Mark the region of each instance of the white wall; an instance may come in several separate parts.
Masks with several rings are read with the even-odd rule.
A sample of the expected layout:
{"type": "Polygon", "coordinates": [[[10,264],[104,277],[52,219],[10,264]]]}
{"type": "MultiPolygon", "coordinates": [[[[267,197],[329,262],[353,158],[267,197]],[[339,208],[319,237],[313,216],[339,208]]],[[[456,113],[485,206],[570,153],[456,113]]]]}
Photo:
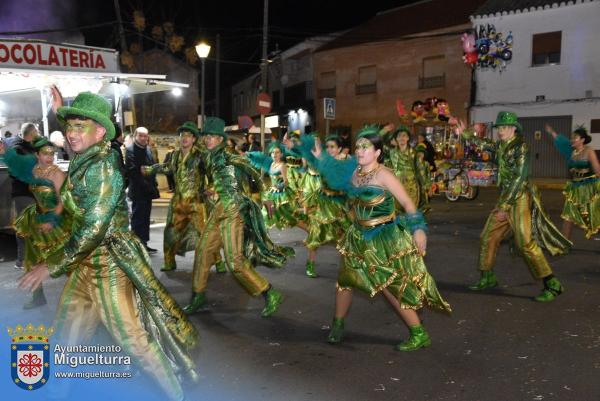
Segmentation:
{"type": "MultiPolygon", "coordinates": [[[[520,117],[538,117],[561,116],[572,116],[573,126],[582,125],[589,129],[590,120],[590,116],[596,116],[592,118],[600,118],[600,100],[596,101],[571,103],[573,102],[568,102],[550,105],[542,103],[536,103],[528,105],[510,106],[478,107],[471,108],[471,122],[494,122],[499,111],[505,111],[514,112],[520,117]]],[[[591,146],[596,149],[600,149],[600,134],[591,134],[592,138],[591,146]]]]}
{"type": "MultiPolygon", "coordinates": [[[[490,69],[480,69],[476,70],[477,92],[476,104],[471,108],[471,120],[475,122],[494,121],[497,113],[502,110],[513,111],[522,117],[572,115],[574,125],[582,124],[589,128],[591,119],[600,117],[600,1],[591,1],[583,2],[579,1],[574,4],[488,18],[473,18],[473,25],[494,24],[498,33],[502,32],[505,38],[511,30],[514,38],[513,49],[513,58],[502,72],[490,69]],[[531,66],[532,56],[532,34],[549,32],[562,30],[561,60],[559,65],[531,66]],[[584,99],[588,90],[592,90],[592,98],[575,102],[565,100],[584,99]],[[545,95],[546,102],[535,103],[536,95],[545,95]]],[[[600,135],[594,135],[592,145],[600,149],[600,135]]]]}

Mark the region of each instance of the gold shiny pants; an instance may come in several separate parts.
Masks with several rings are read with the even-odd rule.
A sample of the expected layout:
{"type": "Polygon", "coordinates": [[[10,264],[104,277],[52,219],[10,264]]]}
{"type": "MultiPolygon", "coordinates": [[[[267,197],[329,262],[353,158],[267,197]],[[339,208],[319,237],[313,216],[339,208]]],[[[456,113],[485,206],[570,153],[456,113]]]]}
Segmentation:
{"type": "Polygon", "coordinates": [[[69,345],[87,345],[94,333],[98,324],[102,323],[117,344],[138,363],[171,398],[175,400],[182,398],[183,392],[168,359],[156,344],[150,341],[140,319],[132,282],[114,262],[111,257],[94,251],[95,255],[83,261],[80,266],[71,273],[67,280],[60,299],[55,320],[55,325],[62,341],[69,345]]]}
{"type": "Polygon", "coordinates": [[[175,256],[182,246],[187,246],[182,243],[186,240],[185,236],[188,230],[195,230],[193,238],[199,238],[205,226],[206,214],[205,204],[195,199],[172,199],[164,232],[164,257],[165,267],[172,268],[176,267],[175,256]]]}
{"type": "Polygon", "coordinates": [[[531,197],[528,193],[524,193],[516,202],[507,213],[508,217],[503,221],[498,221],[494,210],[489,216],[480,237],[479,269],[482,271],[491,271],[494,266],[498,249],[502,240],[512,231],[516,248],[523,257],[533,276],[538,279],[551,275],[552,271],[540,247],[532,235],[532,218],[531,197]]]}
{"type": "Polygon", "coordinates": [[[210,268],[216,261],[221,248],[223,248],[227,266],[237,280],[251,296],[256,296],[268,289],[270,283],[257,272],[252,264],[245,256],[243,252],[244,234],[244,224],[238,209],[224,211],[222,203],[218,203],[211,212],[197,246],[194,262],[193,277],[193,289],[195,293],[203,292],[206,288],[210,268]]]}

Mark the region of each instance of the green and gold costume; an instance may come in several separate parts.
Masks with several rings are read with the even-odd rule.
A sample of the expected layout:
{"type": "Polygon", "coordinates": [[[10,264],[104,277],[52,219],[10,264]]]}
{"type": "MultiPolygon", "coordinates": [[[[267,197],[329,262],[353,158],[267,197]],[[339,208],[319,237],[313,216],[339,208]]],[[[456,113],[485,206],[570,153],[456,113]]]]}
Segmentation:
{"type": "MultiPolygon", "coordinates": [[[[16,234],[25,239],[25,248],[24,267],[27,272],[34,266],[48,260],[60,260],[65,242],[69,238],[72,219],[68,213],[55,214],[55,210],[60,202],[59,196],[52,181],[34,177],[34,170],[38,159],[33,155],[20,155],[11,147],[2,158],[12,175],[29,184],[29,188],[34,196],[36,203],[28,207],[15,219],[14,226],[16,234]],[[39,229],[42,223],[51,223],[54,228],[46,232],[39,229]]],[[[58,170],[58,166],[50,166],[45,175],[51,175],[54,170],[58,170]]]]}
{"type": "Polygon", "coordinates": [[[268,172],[271,184],[270,187],[262,192],[262,202],[272,202],[272,207],[271,214],[266,206],[263,207],[265,223],[268,228],[275,227],[281,229],[294,227],[299,223],[296,217],[298,208],[294,192],[291,189],[284,181],[282,170],[284,162],[275,163],[272,158],[260,152],[249,152],[245,154],[255,168],[261,168],[268,172]]]}
{"type": "Polygon", "coordinates": [[[73,216],[74,221],[71,234],[66,243],[60,260],[48,260],[49,275],[56,277],[66,274],[67,278],[57,309],[55,325],[63,340],[69,344],[85,344],[93,334],[98,324],[102,323],[113,338],[124,350],[138,361],[140,365],[172,399],[182,399],[183,395],[177,374],[182,374],[196,380],[195,365],[187,351],[197,344],[197,332],[181,309],[154,275],[148,255],[138,238],[129,230],[127,209],[122,175],[119,169],[118,156],[107,141],[102,141],[77,154],[71,161],[67,178],[61,190],[61,196],[65,211],[73,216]]]}
{"type": "Polygon", "coordinates": [[[356,159],[336,160],[328,155],[324,155],[319,159],[311,158],[309,149],[313,147],[312,140],[305,136],[302,140],[303,154],[311,164],[316,166],[331,188],[345,193],[352,199],[352,223],[338,243],[338,249],[342,256],[342,263],[339,271],[337,285],[339,290],[350,288],[358,289],[373,297],[384,289],[388,289],[399,302],[402,308],[418,309],[426,305],[440,310],[451,311],[449,304],[443,300],[437,289],[435,282],[427,270],[422,257],[414,244],[405,219],[396,215],[394,197],[383,188],[371,186],[353,186],[352,176],[357,167],[356,159]]]}
{"type": "Polygon", "coordinates": [[[600,229],[600,179],[596,175],[592,167],[590,162],[585,155],[590,147],[588,146],[583,147],[585,151],[578,154],[571,150],[571,145],[568,139],[562,135],[558,135],[554,141],[556,146],[567,161],[568,166],[571,178],[567,183],[563,191],[565,197],[565,201],[561,217],[565,220],[570,221],[584,230],[586,238],[590,238],[596,234],[600,229]]]}
{"type": "Polygon", "coordinates": [[[297,199],[299,194],[301,190],[301,181],[305,173],[305,169],[303,165],[302,158],[298,155],[291,151],[286,149],[285,161],[287,169],[288,186],[297,199]]]}
{"type": "MultiPolygon", "coordinates": [[[[425,211],[429,208],[429,203],[428,192],[431,187],[431,179],[429,171],[429,164],[418,156],[417,152],[409,146],[404,151],[396,147],[390,147],[387,152],[385,159],[385,166],[391,169],[394,174],[400,181],[413,202],[420,210],[425,211]]],[[[401,211],[401,208],[397,203],[397,209],[401,211]]]]}
{"type": "Polygon", "coordinates": [[[412,236],[400,218],[396,216],[394,198],[389,192],[377,187],[361,187],[353,204],[353,223],[337,247],[343,256],[343,263],[338,276],[338,288],[357,288],[373,297],[382,290],[386,289],[397,298],[402,308],[419,309],[425,305],[450,312],[450,305],[444,301],[438,291],[434,280],[427,270],[422,257],[413,243],[412,236]]]}
{"type": "Polygon", "coordinates": [[[202,168],[199,145],[194,145],[185,156],[181,150],[176,150],[168,163],[154,165],[146,170],[146,174],[173,174],[175,185],[175,191],[169,205],[166,224],[164,232],[164,265],[163,270],[172,270],[176,268],[175,254],[183,255],[189,251],[194,251],[206,221],[206,209],[202,196],[204,185],[204,175],[202,168]]]}
{"type": "Polygon", "coordinates": [[[213,206],[209,208],[209,215],[196,250],[192,285],[194,294],[203,293],[207,285],[209,268],[215,263],[219,250],[223,248],[227,265],[235,278],[249,294],[254,296],[265,292],[269,287],[269,283],[253,267],[258,264],[279,268],[283,266],[288,256],[293,255],[293,249],[274,245],[268,235],[259,205],[249,198],[243,188],[243,183],[252,180],[260,183],[260,174],[250,163],[247,158],[226,152],[223,143],[214,149],[205,151],[203,160],[210,191],[214,194],[211,200],[213,206]]]}
{"type": "Polygon", "coordinates": [[[544,210],[539,192],[536,187],[529,179],[529,149],[522,136],[516,134],[511,140],[498,142],[496,146],[496,155],[499,168],[498,177],[498,184],[500,191],[500,196],[495,209],[505,211],[509,217],[505,220],[499,221],[494,210],[489,216],[481,235],[479,258],[479,270],[484,271],[491,271],[494,267],[497,251],[502,239],[512,232],[516,248],[523,257],[533,276],[538,279],[551,275],[552,271],[542,251],[542,247],[553,255],[564,254],[569,251],[571,244],[554,225],[544,210]]]}
{"type": "Polygon", "coordinates": [[[350,224],[348,213],[346,209],[346,197],[344,193],[330,188],[324,178],[313,167],[309,167],[303,178],[302,185],[302,201],[306,210],[308,235],[304,242],[308,249],[314,250],[327,243],[332,242],[337,242],[341,237],[350,224]]]}

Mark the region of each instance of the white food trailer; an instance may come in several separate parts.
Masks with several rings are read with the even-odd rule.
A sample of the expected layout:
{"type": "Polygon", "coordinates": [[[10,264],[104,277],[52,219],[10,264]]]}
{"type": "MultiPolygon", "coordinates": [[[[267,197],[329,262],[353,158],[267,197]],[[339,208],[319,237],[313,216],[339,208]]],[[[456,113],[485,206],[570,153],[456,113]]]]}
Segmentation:
{"type": "MultiPolygon", "coordinates": [[[[187,84],[166,81],[166,75],[131,74],[121,72],[119,66],[119,54],[116,50],[110,49],[68,44],[59,44],[36,40],[22,40],[0,39],[0,132],[3,136],[9,130],[16,136],[22,123],[27,122],[40,123],[40,132],[49,137],[50,85],[56,85],[63,95],[65,104],[69,104],[78,93],[85,91],[99,94],[107,98],[114,106],[114,121],[123,127],[136,125],[133,112],[123,112],[124,100],[132,98],[136,94],[189,88],[187,84]]],[[[9,229],[14,218],[14,213],[11,198],[11,181],[6,167],[0,163],[0,229],[9,229]]]]}

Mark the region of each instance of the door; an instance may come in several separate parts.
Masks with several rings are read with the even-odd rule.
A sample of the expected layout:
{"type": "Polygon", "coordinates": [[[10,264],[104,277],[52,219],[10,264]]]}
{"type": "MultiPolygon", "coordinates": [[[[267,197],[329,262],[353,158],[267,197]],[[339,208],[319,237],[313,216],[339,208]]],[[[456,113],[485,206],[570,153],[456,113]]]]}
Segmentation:
{"type": "Polygon", "coordinates": [[[555,147],[551,136],[545,132],[544,127],[546,123],[551,125],[557,133],[570,136],[572,124],[572,116],[550,116],[548,117],[529,117],[519,118],[519,121],[523,127],[523,132],[524,138],[529,147],[531,160],[530,167],[530,176],[537,178],[568,178],[568,171],[566,162],[555,147]]]}

